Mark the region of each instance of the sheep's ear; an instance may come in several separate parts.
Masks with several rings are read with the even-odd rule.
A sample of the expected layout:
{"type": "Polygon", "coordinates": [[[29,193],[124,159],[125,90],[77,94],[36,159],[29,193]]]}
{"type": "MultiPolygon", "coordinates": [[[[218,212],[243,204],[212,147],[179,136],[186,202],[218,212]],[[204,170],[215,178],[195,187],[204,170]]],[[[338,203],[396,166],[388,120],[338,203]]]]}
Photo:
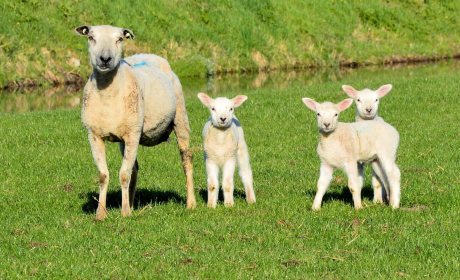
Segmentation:
{"type": "Polygon", "coordinates": [[[315,102],[313,99],[309,98],[302,98],[302,100],[307,107],[312,110],[316,112],[318,107],[319,103],[315,102]]]}
{"type": "Polygon", "coordinates": [[[133,33],[130,29],[123,29],[123,32],[124,38],[133,40],[135,39],[135,35],[133,33]]]}
{"type": "Polygon", "coordinates": [[[233,104],[234,108],[238,107],[246,100],[247,100],[248,97],[244,95],[239,95],[235,97],[231,99],[231,100],[233,104]]]}
{"type": "Polygon", "coordinates": [[[349,97],[355,98],[357,93],[357,90],[352,87],[348,85],[342,85],[342,88],[346,93],[349,97]]]}
{"type": "Polygon", "coordinates": [[[346,99],[341,102],[337,104],[338,108],[340,112],[346,109],[353,103],[353,99],[346,99]]]}
{"type": "Polygon", "coordinates": [[[384,85],[380,87],[377,91],[379,98],[383,97],[384,96],[392,89],[392,85],[390,84],[386,84],[388,85],[384,85]]]}
{"type": "Polygon", "coordinates": [[[90,27],[88,26],[80,26],[76,28],[75,27],[75,32],[80,35],[83,36],[88,36],[90,29],[90,27]]]}
{"type": "Polygon", "coordinates": [[[213,99],[208,96],[207,94],[203,93],[198,93],[198,95],[197,95],[200,100],[205,106],[210,107],[213,100],[213,99]]]}

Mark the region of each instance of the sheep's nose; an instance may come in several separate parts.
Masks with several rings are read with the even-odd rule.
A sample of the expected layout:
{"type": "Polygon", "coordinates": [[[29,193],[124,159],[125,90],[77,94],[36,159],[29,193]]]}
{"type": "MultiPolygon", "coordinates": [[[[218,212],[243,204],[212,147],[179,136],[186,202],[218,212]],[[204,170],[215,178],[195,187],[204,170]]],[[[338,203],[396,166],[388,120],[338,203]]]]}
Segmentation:
{"type": "Polygon", "coordinates": [[[223,123],[226,119],[227,118],[220,118],[220,119],[223,123]]]}
{"type": "Polygon", "coordinates": [[[112,58],[110,56],[105,58],[102,56],[100,56],[100,60],[105,63],[108,63],[112,58]]]}
{"type": "Polygon", "coordinates": [[[328,128],[330,125],[330,123],[324,123],[322,124],[326,127],[324,128],[328,128]]]}
{"type": "Polygon", "coordinates": [[[369,113],[371,113],[372,109],[367,109],[365,110],[369,113]]]}

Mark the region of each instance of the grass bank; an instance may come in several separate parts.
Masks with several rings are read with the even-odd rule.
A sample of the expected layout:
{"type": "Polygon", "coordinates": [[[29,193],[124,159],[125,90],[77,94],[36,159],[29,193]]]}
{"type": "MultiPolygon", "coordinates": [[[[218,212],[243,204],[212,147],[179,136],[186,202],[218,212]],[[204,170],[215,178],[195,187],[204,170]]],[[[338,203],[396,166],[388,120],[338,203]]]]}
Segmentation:
{"type": "MultiPolygon", "coordinates": [[[[454,279],[460,274],[458,239],[460,233],[460,180],[458,170],[459,127],[458,92],[460,81],[457,73],[405,72],[396,77],[397,68],[388,76],[351,76],[340,81],[325,82],[285,89],[229,92],[227,96],[246,94],[250,97],[236,112],[244,127],[252,161],[257,199],[254,205],[246,205],[242,184],[236,177],[236,204],[234,208],[224,208],[221,201],[216,209],[206,209],[206,177],[201,146],[201,129],[208,116],[208,111],[195,96],[185,97],[192,130],[191,146],[194,152],[195,184],[198,206],[193,212],[185,209],[185,182],[176,145],[168,144],[139,150],[140,176],[133,218],[120,218],[121,197],[118,175],[121,159],[116,144],[109,144],[107,152],[110,175],[108,202],[110,216],[103,222],[93,221],[97,204],[93,197],[98,195],[97,172],[77,109],[17,114],[1,114],[0,138],[0,192],[2,196],[0,203],[2,227],[0,231],[0,278],[9,279],[31,277],[42,278],[119,279],[132,278],[211,279],[286,278],[326,279],[424,277],[454,279]],[[381,102],[379,115],[398,129],[401,137],[397,162],[402,172],[402,204],[399,210],[373,204],[369,169],[367,169],[363,196],[366,207],[358,212],[354,210],[345,175],[338,171],[318,213],[310,210],[315,193],[319,162],[316,152],[318,137],[315,115],[303,105],[300,98],[308,96],[320,101],[327,100],[336,102],[346,98],[340,84],[374,88],[391,82],[395,88],[381,102]]],[[[343,121],[354,121],[354,110],[350,108],[339,117],[343,121]]]]}
{"type": "Polygon", "coordinates": [[[212,75],[218,73],[347,65],[351,66],[437,59],[456,56],[459,52],[460,35],[457,31],[460,20],[460,1],[442,1],[398,0],[348,1],[336,0],[320,1],[302,0],[282,1],[266,0],[260,1],[234,0],[202,1],[189,0],[181,1],[139,1],[103,0],[95,2],[87,0],[72,1],[42,0],[25,0],[21,1],[3,0],[0,21],[0,85],[12,87],[21,85],[77,83],[84,81],[90,72],[86,40],[74,34],[73,28],[83,24],[93,25],[108,24],[132,29],[137,36],[136,41],[125,44],[125,56],[140,52],[151,52],[167,58],[180,77],[212,75]]]}

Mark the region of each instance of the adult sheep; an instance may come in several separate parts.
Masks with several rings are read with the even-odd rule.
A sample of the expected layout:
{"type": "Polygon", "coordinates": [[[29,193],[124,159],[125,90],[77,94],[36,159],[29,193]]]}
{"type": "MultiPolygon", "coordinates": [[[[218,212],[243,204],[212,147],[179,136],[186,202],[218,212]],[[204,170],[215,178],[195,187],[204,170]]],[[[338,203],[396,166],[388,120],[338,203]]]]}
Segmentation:
{"type": "Polygon", "coordinates": [[[118,142],[123,159],[119,175],[122,191],[122,216],[131,215],[133,204],[139,167],[137,160],[138,145],[153,146],[169,140],[169,134],[174,130],[176,135],[186,179],[187,189],[187,208],[194,208],[196,204],[193,187],[193,174],[192,155],[189,149],[189,140],[190,130],[181,85],[178,78],[172,71],[167,61],[160,57],[150,54],[141,54],[121,59],[123,40],[136,38],[131,30],[106,25],[102,26],[80,26],[74,30],[79,34],[88,38],[90,61],[93,67],[93,71],[84,89],[82,111],[82,121],[87,131],[93,157],[98,168],[100,189],[99,198],[99,203],[96,214],[96,219],[102,219],[106,217],[106,200],[109,176],[106,160],[105,147],[105,141],[118,142]]]}

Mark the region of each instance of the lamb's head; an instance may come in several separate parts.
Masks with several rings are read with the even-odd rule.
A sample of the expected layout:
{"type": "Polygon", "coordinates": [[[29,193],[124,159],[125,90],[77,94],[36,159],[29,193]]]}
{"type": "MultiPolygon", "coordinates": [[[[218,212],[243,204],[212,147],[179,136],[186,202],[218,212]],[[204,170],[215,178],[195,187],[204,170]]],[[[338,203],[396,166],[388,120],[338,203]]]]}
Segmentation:
{"type": "Polygon", "coordinates": [[[336,104],[330,102],[318,103],[312,99],[308,98],[303,98],[302,100],[305,104],[305,105],[316,113],[319,131],[323,133],[329,133],[333,132],[336,128],[338,121],[338,117],[340,112],[346,109],[353,103],[353,99],[346,99],[336,104]]]}
{"type": "Polygon", "coordinates": [[[353,98],[356,102],[357,114],[361,119],[366,120],[372,120],[376,118],[380,98],[386,95],[392,88],[391,84],[381,86],[378,90],[374,91],[367,89],[368,88],[358,91],[352,87],[347,85],[342,86],[343,90],[347,93],[347,95],[353,98]]]}
{"type": "Polygon", "coordinates": [[[233,116],[234,112],[234,108],[239,107],[247,98],[247,96],[239,95],[231,99],[224,97],[218,97],[213,99],[204,93],[199,93],[198,96],[202,103],[210,109],[212,125],[218,128],[225,128],[229,127],[232,123],[233,116]]]}
{"type": "Polygon", "coordinates": [[[88,41],[90,57],[90,61],[94,69],[100,73],[104,74],[113,70],[117,67],[121,59],[123,43],[124,39],[134,39],[135,37],[131,30],[105,25],[100,26],[81,26],[76,28],[75,30],[77,34],[88,37],[88,41]]]}

